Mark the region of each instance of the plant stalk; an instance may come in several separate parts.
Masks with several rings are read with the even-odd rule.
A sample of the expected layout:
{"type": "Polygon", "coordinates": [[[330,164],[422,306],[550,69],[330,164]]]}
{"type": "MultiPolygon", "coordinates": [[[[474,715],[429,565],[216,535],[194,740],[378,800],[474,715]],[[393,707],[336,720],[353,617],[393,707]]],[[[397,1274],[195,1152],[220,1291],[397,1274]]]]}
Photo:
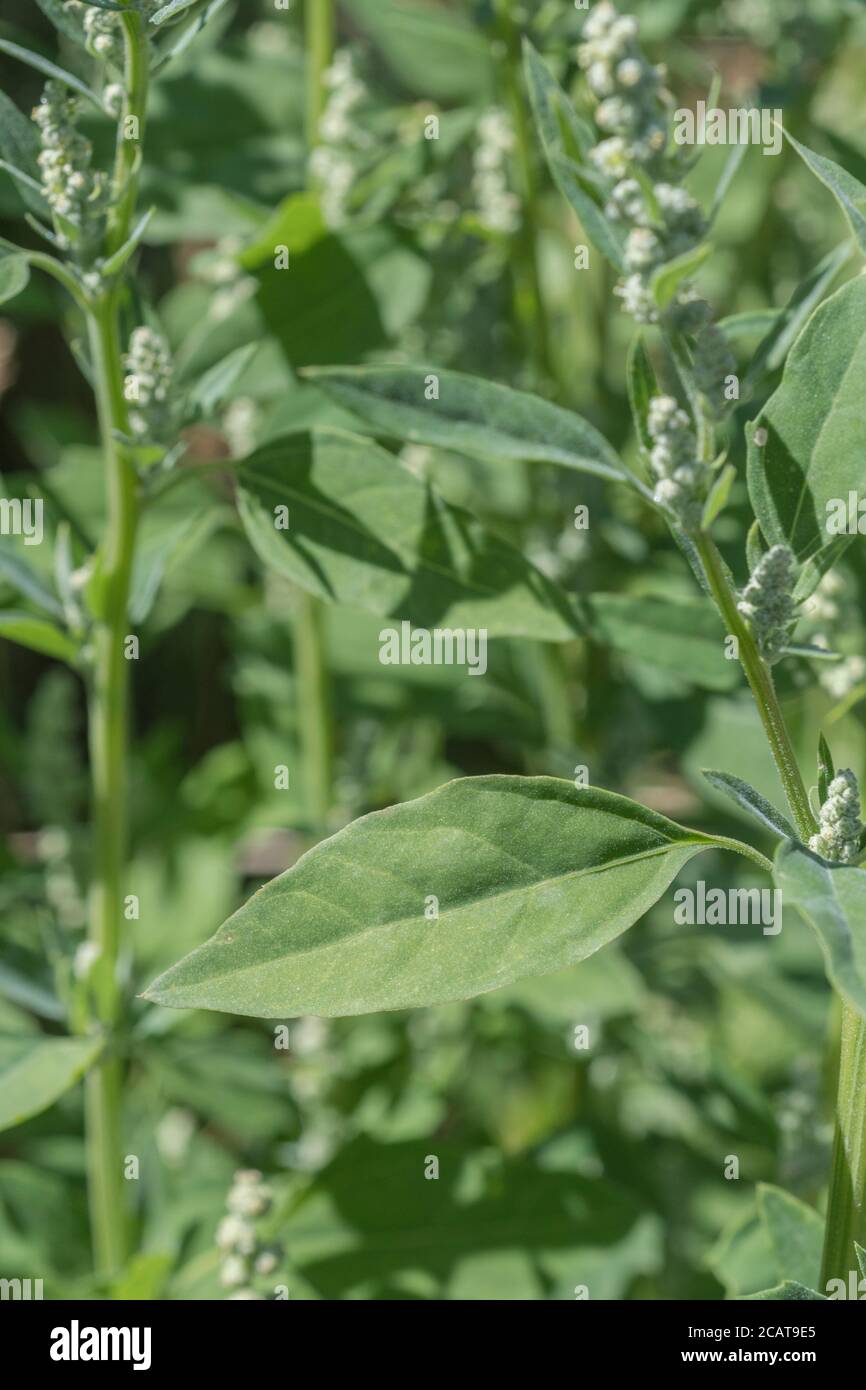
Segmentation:
{"type": "MultiPolygon", "coordinates": [[[[122,1168],[121,1100],[122,1066],[116,1036],[122,1024],[123,1002],[118,975],[127,848],[128,780],[129,668],[124,650],[130,587],[138,521],[138,480],[128,452],[115,438],[115,431],[128,432],[119,319],[121,286],[115,283],[87,305],[86,313],[96,405],[106,470],[107,526],[99,563],[97,613],[93,633],[93,662],[88,693],[88,721],[93,823],[93,858],[89,905],[89,938],[95,957],[89,977],[92,1011],[106,1038],[104,1054],[86,1078],[86,1160],[92,1241],[97,1274],[106,1278],[120,1271],[128,1254],[128,1224],[122,1168]]],[[[115,197],[105,240],[109,252],[125,242],[135,208],[148,83],[148,47],[139,13],[122,15],[126,44],[126,102],[119,128],[113,187],[115,197]]]]}
{"type": "MultiPolygon", "coordinates": [[[[333,777],[333,732],[324,638],[324,614],[322,601],[298,587],[295,596],[293,622],[297,720],[304,780],[304,790],[310,818],[316,828],[324,828],[331,805],[333,777]]],[[[326,100],[324,74],[332,60],[335,38],[334,0],[305,0],[306,70],[306,132],[308,153],[314,149],[326,100]]]]}
{"type": "Polygon", "coordinates": [[[814,819],[770,671],[762,658],[747,624],[740,613],[719,552],[711,536],[704,531],[694,537],[712,595],[729,633],[737,638],[740,660],[756,703],[798,832],[803,842],[807,842],[815,828],[814,819]]]}
{"type": "Polygon", "coordinates": [[[829,1279],[843,1279],[847,1290],[850,1273],[854,1270],[858,1285],[861,1276],[854,1246],[855,1241],[866,1249],[866,1020],[844,1002],[842,1008],[840,1062],[835,1131],[829,1186],[820,1286],[820,1292],[826,1292],[829,1279]]]}

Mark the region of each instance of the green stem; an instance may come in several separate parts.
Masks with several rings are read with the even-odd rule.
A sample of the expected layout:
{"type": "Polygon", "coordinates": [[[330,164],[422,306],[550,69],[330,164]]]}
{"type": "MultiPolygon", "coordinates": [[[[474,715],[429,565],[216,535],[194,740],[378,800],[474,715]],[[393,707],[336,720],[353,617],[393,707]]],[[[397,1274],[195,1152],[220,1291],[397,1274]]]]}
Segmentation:
{"type": "MultiPolygon", "coordinates": [[[[305,792],[310,819],[316,828],[324,828],[331,803],[333,776],[333,732],[324,638],[324,610],[320,600],[299,588],[296,592],[293,619],[297,714],[305,792]]],[[[306,53],[306,129],[308,150],[315,148],[319,126],[326,99],[324,74],[332,59],[335,35],[334,0],[305,0],[306,53]]]]}
{"type": "Polygon", "coordinates": [[[308,151],[313,148],[317,140],[319,124],[326,99],[323,76],[332,59],[335,31],[334,0],[305,0],[306,62],[306,128],[308,151]]]}
{"type": "Polygon", "coordinates": [[[513,0],[500,0],[499,28],[507,50],[507,60],[504,66],[506,92],[515,134],[522,217],[515,274],[517,314],[527,333],[539,376],[555,381],[556,374],[551,347],[551,331],[541,282],[537,209],[537,193],[532,132],[520,75],[522,62],[520,36],[513,14],[513,0]]]}
{"type": "Polygon", "coordinates": [[[740,659],[759,712],[798,832],[804,844],[814,832],[815,825],[806,790],[797,762],[770,672],[762,658],[747,624],[738,611],[736,600],[716,545],[709,534],[701,532],[694,537],[711,592],[729,633],[737,638],[740,659]]]}
{"type": "Polygon", "coordinates": [[[297,689],[296,699],[304,778],[304,789],[311,819],[318,829],[325,825],[330,807],[333,770],[332,765],[332,739],[330,714],[330,696],[324,638],[324,607],[318,599],[303,590],[297,590],[294,617],[294,658],[297,689]]]}
{"type": "Polygon", "coordinates": [[[866,1020],[843,1002],[841,1028],[841,1047],[835,1133],[829,1187],[820,1287],[825,1292],[829,1279],[843,1279],[847,1289],[850,1272],[855,1271],[858,1282],[861,1277],[854,1247],[854,1241],[866,1248],[866,1020]]]}
{"type": "MultiPolygon", "coordinates": [[[[86,1080],[86,1158],[92,1239],[97,1272],[105,1278],[123,1267],[128,1251],[128,1226],[122,1167],[121,1101],[122,1069],[116,1034],[122,1023],[123,1003],[118,977],[118,958],[123,911],[124,872],[127,852],[129,667],[124,648],[138,517],[138,482],[131,459],[115,437],[115,431],[128,432],[127,408],[124,398],[119,318],[120,285],[115,285],[87,306],[87,318],[93,380],[106,471],[107,523],[100,563],[100,596],[93,634],[93,664],[89,688],[88,719],[93,811],[93,857],[89,907],[89,937],[95,957],[90,977],[92,1010],[107,1039],[103,1056],[86,1080]]],[[[115,200],[105,241],[109,252],[126,241],[135,206],[148,81],[148,49],[139,14],[122,15],[126,40],[126,103],[119,130],[114,179],[115,200]],[[131,128],[135,138],[124,138],[131,128]]]]}

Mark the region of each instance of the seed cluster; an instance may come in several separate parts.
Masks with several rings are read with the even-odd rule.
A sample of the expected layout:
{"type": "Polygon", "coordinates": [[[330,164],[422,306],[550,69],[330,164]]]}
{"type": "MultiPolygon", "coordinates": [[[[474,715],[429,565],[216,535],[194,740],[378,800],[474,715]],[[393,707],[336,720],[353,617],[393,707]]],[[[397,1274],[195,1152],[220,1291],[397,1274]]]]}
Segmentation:
{"type": "Polygon", "coordinates": [[[856,863],[860,857],[860,838],[862,830],[860,793],[857,778],[850,769],[844,769],[837,773],[829,785],[827,798],[819,810],[819,831],[809,839],[809,849],[831,863],[856,863]]]}
{"type": "Polygon", "coordinates": [[[273,1194],[258,1170],[238,1170],[227,1197],[228,1215],[223,1218],[217,1230],[216,1245],[224,1255],[220,1276],[223,1286],[233,1290],[229,1297],[235,1300],[261,1300],[266,1297],[254,1288],[256,1277],[267,1278],[276,1271],[282,1252],[277,1248],[262,1241],[257,1223],[271,1210],[273,1194]]]}
{"type": "Polygon", "coordinates": [[[770,664],[777,662],[782,656],[797,618],[797,609],[793,596],[793,589],[796,576],[796,561],[792,552],[786,545],[774,545],[757,564],[748,584],[741,594],[736,607],[747,621],[763,658],[770,664]]]}
{"type": "Polygon", "coordinates": [[[672,512],[687,530],[694,529],[700,522],[709,476],[709,468],[698,459],[697,441],[688,415],[672,396],[658,396],[651,399],[648,414],[647,427],[653,443],[650,455],[650,465],[656,481],[654,497],[659,504],[672,512]]]}
{"type": "Polygon", "coordinates": [[[33,119],[39,128],[42,146],[38,159],[44,195],[58,222],[57,227],[58,240],[64,249],[70,249],[74,238],[74,249],[84,263],[91,259],[102,237],[108,192],[104,174],[92,169],[93,145],[75,127],[79,104],[59,81],[50,80],[46,84],[40,101],[33,113],[33,119]],[[65,223],[72,231],[64,230],[65,223]]]}
{"type": "MultiPolygon", "coordinates": [[[[665,156],[668,143],[669,112],[673,99],[665,87],[666,69],[649,64],[638,44],[639,22],[632,16],[620,16],[609,0],[600,0],[584,25],[584,41],[578,46],[578,59],[598,104],[595,111],[596,124],[606,136],[590,153],[590,158],[607,183],[606,215],[627,229],[624,257],[627,275],[616,290],[628,313],[640,322],[656,322],[660,316],[649,285],[657,268],[699,245],[707,226],[697,202],[674,181],[674,172],[665,156]],[[654,186],[650,196],[636,173],[642,173],[654,186]]],[[[685,289],[675,308],[689,303],[692,322],[698,312],[707,317],[707,305],[699,312],[692,293],[685,289]]]]}
{"type": "Polygon", "coordinates": [[[174,420],[171,407],[172,361],[168,346],[159,333],[144,325],[133,330],[124,359],[125,372],[124,395],[133,408],[129,413],[130,427],[134,435],[150,442],[166,442],[173,433],[174,420]]]}

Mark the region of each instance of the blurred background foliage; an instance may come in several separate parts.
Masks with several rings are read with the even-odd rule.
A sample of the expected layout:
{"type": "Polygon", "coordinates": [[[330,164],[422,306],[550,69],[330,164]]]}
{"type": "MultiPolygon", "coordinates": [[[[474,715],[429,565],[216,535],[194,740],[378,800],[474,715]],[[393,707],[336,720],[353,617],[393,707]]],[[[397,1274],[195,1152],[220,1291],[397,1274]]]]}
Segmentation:
{"type": "MultiPolygon", "coordinates": [[[[580,1284],[595,1298],[715,1298],[775,1282],[772,1252],[756,1216],[755,1183],[768,1180],[816,1202],[828,1163],[832,1082],[823,1064],[830,1003],[814,939],[794,920],[774,939],[748,928],[675,927],[670,893],[627,938],[565,974],[525,982],[468,1004],[352,1020],[290,1020],[287,1050],[267,1022],[136,1007],[130,1035],[125,1144],[141,1165],[131,1189],[142,1251],[113,1292],[119,1297],[224,1297],[214,1236],[234,1169],[260,1167],[279,1194],[272,1219],[282,1279],[296,1298],[571,1298],[580,1284]],[[590,1025],[590,1049],[574,1048],[578,1024],[590,1025]],[[724,1179],[727,1156],[739,1156],[740,1181],[724,1179]],[[424,1180],[427,1155],[439,1157],[439,1181],[424,1180]]],[[[188,383],[238,347],[252,352],[220,425],[191,431],[188,460],[220,460],[294,427],[354,422],[297,373],[310,363],[430,361],[534,390],[579,410],[628,455],[635,449],[623,380],[631,324],[619,311],[602,257],[574,270],[581,230],[550,184],[527,119],[516,41],[524,30],[579,99],[574,46],[584,16],[559,0],[500,6],[480,0],[341,0],[338,44],[351,55],[352,108],[319,157],[326,196],[309,194],[300,9],[250,0],[228,5],[154,90],[143,201],[156,206],[135,282],[145,313],[164,327],[188,383]],[[272,267],[275,242],[303,246],[283,279],[272,267]],[[440,139],[422,138],[428,115],[440,116],[440,139]]],[[[306,808],[295,715],[291,586],[260,571],[239,530],[229,477],[166,494],[137,573],[132,891],[142,900],[126,968],[133,991],[206,937],[258,883],[287,867],[327,829],[463,774],[500,771],[570,775],[584,763],[592,779],[697,827],[742,835],[747,825],[701,781],[701,766],[725,767],[775,798],[779,792],[756,716],[741,685],[700,684],[700,666],[638,629],[615,651],[582,641],[557,650],[515,640],[494,641],[484,681],[448,668],[381,668],[375,619],[343,608],[327,609],[327,647],[338,750],[331,826],[314,825],[306,808]],[[274,765],[290,767],[290,790],[273,790],[274,765]]],[[[8,1036],[55,1032],[83,930],[88,855],[83,696],[76,677],[37,655],[0,641],[0,1031],[8,1036]]],[[[859,0],[634,0],[646,41],[684,105],[706,95],[714,68],[723,76],[722,103],[781,107],[791,132],[864,178],[866,16],[859,0]]],[[[543,465],[489,464],[407,446],[404,460],[514,541],[573,592],[694,597],[693,581],[658,520],[638,500],[596,480],[543,465]],[[571,524],[580,504],[591,509],[588,531],[571,524]]],[[[7,494],[45,496],[49,526],[84,546],[99,533],[103,486],[90,396],[69,349],[74,332],[52,287],[37,277],[0,322],[0,460],[7,494]]],[[[767,316],[846,234],[839,210],[786,146],[777,159],[748,149],[718,219],[701,284],[720,315],[756,314],[734,345],[745,366],[767,316]]],[[[45,1277],[47,1297],[90,1295],[80,1094],[73,1090],[54,1108],[0,1138],[0,1274],[45,1277]]],[[[856,544],[812,622],[847,655],[844,676],[786,662],[781,692],[806,768],[821,723],[840,763],[864,771],[864,558],[856,544]]],[[[36,5],[1,0],[0,35],[55,55],[54,32],[36,5]]],[[[733,455],[741,476],[719,536],[737,578],[744,579],[745,487],[736,426],[733,455]]],[[[2,58],[0,87],[26,112],[41,91],[39,76],[2,58]]],[[[0,234],[29,238],[14,183],[0,179],[0,234]]],[[[706,207],[713,201],[726,150],[708,150],[692,181],[706,207]]],[[[718,855],[693,871],[725,887],[742,868],[718,855]]],[[[26,557],[51,569],[49,544],[26,557]]]]}

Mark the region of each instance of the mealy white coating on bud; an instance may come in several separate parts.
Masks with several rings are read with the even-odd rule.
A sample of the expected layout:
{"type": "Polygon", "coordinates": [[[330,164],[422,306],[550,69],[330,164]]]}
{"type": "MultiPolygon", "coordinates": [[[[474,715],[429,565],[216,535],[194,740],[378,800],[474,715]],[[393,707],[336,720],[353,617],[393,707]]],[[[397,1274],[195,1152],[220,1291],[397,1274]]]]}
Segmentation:
{"type": "MultiPolygon", "coordinates": [[[[75,124],[79,110],[78,102],[59,81],[51,79],[45,85],[42,98],[31,114],[40,132],[42,148],[37,158],[44,196],[54,214],[74,228],[76,251],[83,260],[89,260],[101,238],[108,196],[107,182],[104,173],[92,170],[93,149],[90,141],[78,132],[75,124]]],[[[69,238],[61,231],[61,245],[67,246],[69,238]]]]}
{"type": "Polygon", "coordinates": [[[709,470],[698,458],[696,437],[689,417],[673,396],[654,396],[648,406],[647,429],[654,443],[650,452],[650,466],[655,477],[654,498],[660,505],[673,512],[686,529],[692,529],[699,523],[709,479],[709,470]]]}
{"type": "Polygon", "coordinates": [[[774,545],[758,562],[748,584],[741,594],[737,604],[738,610],[747,621],[763,658],[770,664],[778,662],[789,639],[798,614],[793,594],[797,568],[793,552],[786,545],[774,545]]]}
{"type": "Polygon", "coordinates": [[[860,838],[862,830],[860,793],[857,778],[851,769],[842,769],[835,775],[828,788],[828,794],[819,811],[819,830],[809,841],[809,849],[831,863],[856,863],[860,857],[860,838]]]}
{"type": "Polygon", "coordinates": [[[673,317],[690,288],[683,285],[663,312],[657,307],[650,285],[656,269],[693,249],[706,234],[706,223],[696,201],[682,188],[668,180],[679,173],[674,162],[666,158],[672,97],[665,87],[665,69],[649,64],[639,45],[639,23],[633,15],[620,16],[610,0],[594,5],[585,23],[577,57],[596,102],[595,123],[605,136],[588,154],[600,173],[617,184],[610,192],[604,213],[612,220],[623,223],[628,231],[623,256],[626,275],[615,290],[626,311],[640,323],[657,323],[663,314],[673,317]],[[642,168],[655,187],[651,197],[630,174],[642,168]]]}
{"type": "Polygon", "coordinates": [[[124,393],[130,405],[130,428],[137,437],[162,443],[173,434],[173,416],[170,399],[173,376],[172,360],[168,345],[158,332],[146,326],[139,326],[131,335],[127,352],[124,357],[125,376],[124,393]]]}

